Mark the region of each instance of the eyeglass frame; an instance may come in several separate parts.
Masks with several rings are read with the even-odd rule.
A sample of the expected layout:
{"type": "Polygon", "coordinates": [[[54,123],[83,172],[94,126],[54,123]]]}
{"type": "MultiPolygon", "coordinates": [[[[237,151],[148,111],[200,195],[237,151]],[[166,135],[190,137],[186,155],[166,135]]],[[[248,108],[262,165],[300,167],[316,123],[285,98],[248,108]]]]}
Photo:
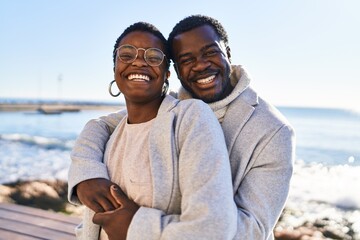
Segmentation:
{"type": "Polygon", "coordinates": [[[130,44],[123,44],[115,49],[116,57],[117,58],[123,63],[129,64],[134,62],[137,59],[139,50],[143,50],[144,51],[144,55],[143,58],[148,65],[153,67],[157,67],[161,65],[163,62],[166,56],[162,50],[158,48],[146,48],[148,49],[142,48],[138,48],[130,44]],[[123,46],[129,46],[137,50],[136,55],[134,59],[132,61],[128,62],[123,61],[120,57],[118,53],[118,51],[121,47],[125,47],[123,46]],[[161,62],[157,65],[153,65],[149,63],[146,56],[146,51],[153,49],[154,49],[161,52],[162,54],[162,58],[161,62]]]}

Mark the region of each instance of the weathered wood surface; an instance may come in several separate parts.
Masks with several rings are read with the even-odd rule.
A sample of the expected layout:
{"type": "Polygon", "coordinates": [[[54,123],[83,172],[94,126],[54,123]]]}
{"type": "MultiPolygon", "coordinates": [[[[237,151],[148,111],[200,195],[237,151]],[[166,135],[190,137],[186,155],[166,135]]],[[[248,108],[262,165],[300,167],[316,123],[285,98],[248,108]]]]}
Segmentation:
{"type": "Polygon", "coordinates": [[[53,239],[51,240],[59,239],[63,240],[70,239],[75,240],[75,235],[74,230],[76,225],[80,223],[81,219],[80,218],[68,216],[64,214],[23,206],[14,204],[0,203],[0,240],[14,240],[19,239],[23,240],[32,239],[53,239]]]}

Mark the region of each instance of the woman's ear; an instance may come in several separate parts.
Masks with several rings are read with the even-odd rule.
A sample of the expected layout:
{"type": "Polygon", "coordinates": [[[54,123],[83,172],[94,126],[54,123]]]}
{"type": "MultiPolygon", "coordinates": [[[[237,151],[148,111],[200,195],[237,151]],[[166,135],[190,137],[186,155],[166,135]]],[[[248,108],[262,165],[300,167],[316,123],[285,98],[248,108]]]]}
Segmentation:
{"type": "Polygon", "coordinates": [[[169,78],[171,74],[170,70],[169,72],[168,70],[166,74],[166,79],[170,79],[169,78]]]}

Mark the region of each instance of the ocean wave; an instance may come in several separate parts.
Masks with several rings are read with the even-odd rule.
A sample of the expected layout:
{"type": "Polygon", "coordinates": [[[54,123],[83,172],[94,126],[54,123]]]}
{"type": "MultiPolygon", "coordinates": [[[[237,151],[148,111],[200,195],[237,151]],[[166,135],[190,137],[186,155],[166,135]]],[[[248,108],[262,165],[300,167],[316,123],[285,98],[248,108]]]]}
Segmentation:
{"type": "Polygon", "coordinates": [[[74,140],[66,140],[55,138],[51,138],[40,136],[33,136],[26,134],[0,134],[0,140],[8,141],[14,143],[19,143],[42,148],[49,150],[53,149],[66,150],[71,150],[74,144],[74,140]]]}
{"type": "Polygon", "coordinates": [[[316,146],[318,147],[310,146],[298,146],[296,152],[298,158],[309,164],[316,163],[320,163],[329,166],[343,165],[346,164],[354,166],[360,166],[360,151],[353,146],[339,146],[335,146],[331,148],[326,146],[316,146]],[[335,148],[337,147],[340,149],[335,148]]]}
{"type": "Polygon", "coordinates": [[[360,196],[354,187],[360,185],[360,166],[352,166],[347,164],[332,166],[328,166],[318,163],[307,164],[302,161],[296,161],[294,169],[294,174],[291,183],[289,198],[289,203],[310,202],[324,203],[329,204],[337,208],[352,210],[356,209],[360,211],[360,196]]]}

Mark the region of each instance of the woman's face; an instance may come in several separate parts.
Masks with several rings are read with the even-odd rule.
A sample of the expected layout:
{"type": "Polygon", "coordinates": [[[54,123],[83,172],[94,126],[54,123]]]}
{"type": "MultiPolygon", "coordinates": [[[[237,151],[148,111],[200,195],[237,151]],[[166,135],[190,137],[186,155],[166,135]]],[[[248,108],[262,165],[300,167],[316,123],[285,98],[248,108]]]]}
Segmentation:
{"type": "MultiPolygon", "coordinates": [[[[122,55],[123,62],[120,60],[118,55],[119,51],[118,51],[115,64],[114,75],[117,85],[120,90],[124,95],[127,102],[146,103],[161,97],[162,93],[162,89],[165,79],[167,79],[170,73],[166,68],[166,60],[165,58],[159,66],[151,66],[145,61],[144,57],[145,51],[142,49],[157,48],[164,52],[166,51],[160,39],[148,32],[134,31],[126,35],[119,43],[117,47],[125,45],[131,45],[138,49],[136,59],[130,63],[124,63],[130,56],[126,49],[122,55]]],[[[149,53],[147,61],[151,62],[151,56],[149,53]]]]}

